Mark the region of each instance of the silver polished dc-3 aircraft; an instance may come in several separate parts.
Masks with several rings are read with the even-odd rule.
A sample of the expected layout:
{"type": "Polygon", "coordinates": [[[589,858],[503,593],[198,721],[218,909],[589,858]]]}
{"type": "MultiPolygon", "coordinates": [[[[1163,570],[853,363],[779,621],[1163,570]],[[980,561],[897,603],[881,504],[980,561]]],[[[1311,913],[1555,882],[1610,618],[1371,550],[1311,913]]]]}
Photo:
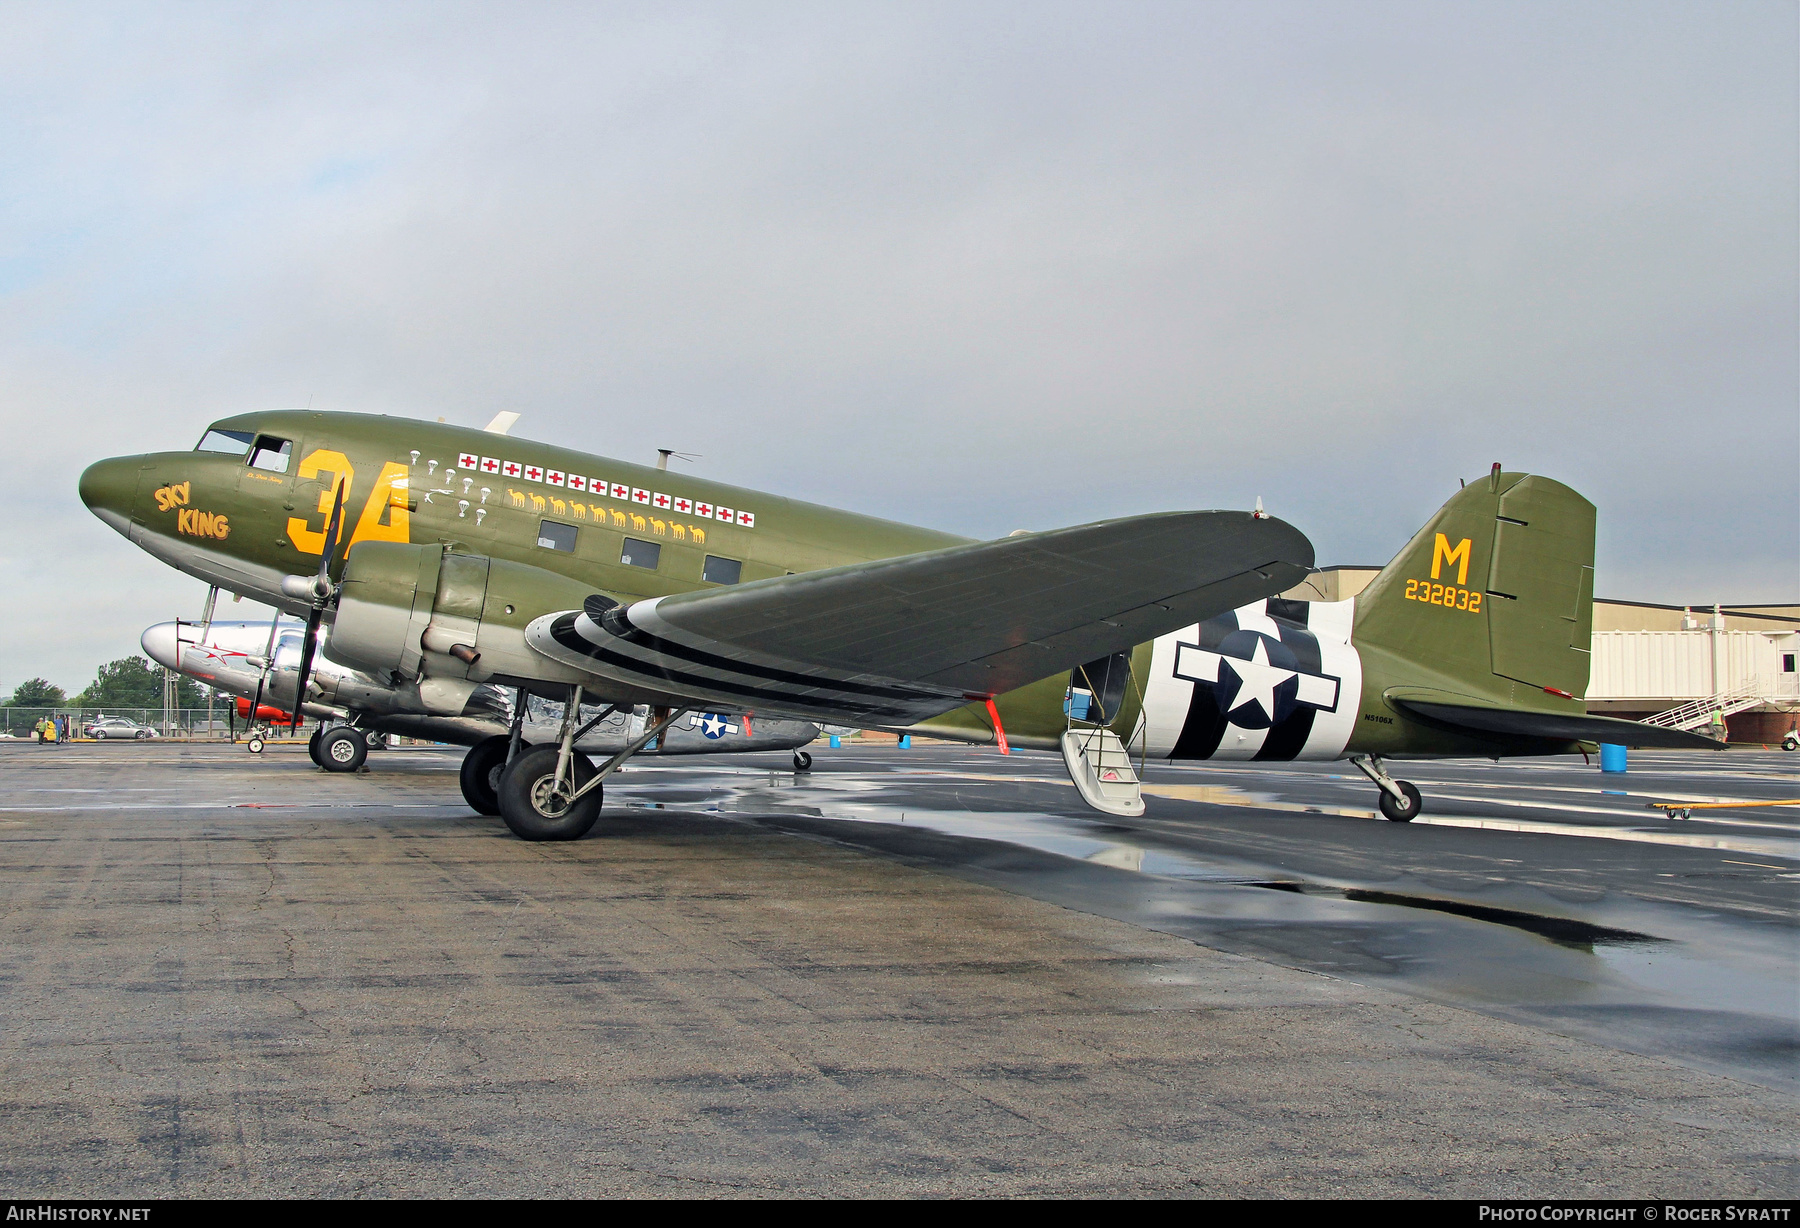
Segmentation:
{"type": "MultiPolygon", "coordinates": [[[[390,735],[472,747],[495,739],[508,740],[516,723],[522,749],[557,737],[561,706],[539,702],[519,705],[509,690],[486,683],[471,690],[460,714],[432,714],[420,700],[415,687],[395,686],[370,674],[339,665],[318,653],[301,712],[318,722],[307,743],[311,760],[326,771],[353,772],[364,766],[372,743],[390,735]]],[[[305,623],[279,617],[268,622],[237,620],[168,621],[145,629],[140,644],[152,660],[240,700],[239,709],[253,723],[277,714],[285,722],[295,703],[305,623]]],[[[810,770],[811,755],[800,749],[819,737],[814,723],[773,719],[753,723],[725,714],[696,711],[668,729],[652,748],[659,755],[792,751],[795,770],[810,770]]],[[[618,712],[595,725],[576,746],[587,754],[614,754],[643,730],[647,712],[618,712]]],[[[464,797],[479,813],[498,814],[492,768],[487,779],[464,777],[464,797]]]]}
{"type": "Polygon", "coordinates": [[[263,411],[216,421],[191,450],[100,460],[81,475],[80,495],[94,513],[143,550],[201,580],[304,618],[293,702],[309,695],[320,627],[329,659],[414,691],[429,713],[457,717],[484,684],[563,703],[554,746],[494,735],[471,749],[463,774],[493,781],[499,815],[526,840],[578,839],[593,826],[609,774],[695,711],[856,726],[1059,752],[1083,801],[1110,814],[1142,813],[1137,765],[1155,759],[1348,759],[1375,783],[1382,812],[1399,822],[1421,813],[1419,790],[1387,772],[1387,758],[1569,754],[1593,743],[1714,748],[1710,739],[1585,713],[1594,559],[1594,505],[1554,479],[1494,468],[1456,492],[1359,597],[1335,604],[1280,599],[1313,571],[1313,546],[1297,528],[1257,511],[1173,511],[977,541],[488,431],[358,414],[263,411]],[[598,766],[577,748],[595,724],[641,704],[653,712],[645,728],[598,766]]]}

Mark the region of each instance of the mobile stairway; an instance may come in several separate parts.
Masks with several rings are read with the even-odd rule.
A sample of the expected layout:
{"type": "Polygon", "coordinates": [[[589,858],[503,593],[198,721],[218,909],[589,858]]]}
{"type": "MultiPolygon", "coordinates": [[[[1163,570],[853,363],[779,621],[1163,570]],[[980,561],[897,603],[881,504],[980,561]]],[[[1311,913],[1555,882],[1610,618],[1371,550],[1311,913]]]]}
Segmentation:
{"type": "Polygon", "coordinates": [[[1682,730],[1693,730],[1709,724],[1715,712],[1720,710],[1727,717],[1757,706],[1768,700],[1759,681],[1753,681],[1748,685],[1707,698],[1694,701],[1644,719],[1640,723],[1647,725],[1682,730]]]}

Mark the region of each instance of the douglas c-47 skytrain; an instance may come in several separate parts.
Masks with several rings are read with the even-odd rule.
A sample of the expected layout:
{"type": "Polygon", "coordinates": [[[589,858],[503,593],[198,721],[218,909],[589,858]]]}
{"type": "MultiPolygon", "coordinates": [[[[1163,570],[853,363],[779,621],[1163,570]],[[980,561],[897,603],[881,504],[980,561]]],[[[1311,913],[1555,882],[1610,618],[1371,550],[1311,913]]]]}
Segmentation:
{"type": "MultiPolygon", "coordinates": [[[[1374,781],[1386,816],[1404,822],[1421,812],[1419,791],[1387,773],[1384,758],[1566,754],[1586,743],[1713,747],[1709,738],[1586,714],[1595,510],[1581,495],[1548,478],[1494,470],[1456,493],[1358,598],[1333,604],[1280,600],[1313,569],[1313,547],[1297,529],[1260,512],[1170,511],[980,542],[484,431],[365,415],[268,411],[216,422],[193,450],[102,460],[82,474],[79,493],[95,514],[152,555],[216,587],[269,603],[319,629],[329,659],[407,693],[424,712],[460,717],[476,687],[495,684],[563,703],[555,744],[526,746],[518,721],[470,749],[464,792],[527,840],[580,838],[598,817],[605,777],[693,712],[878,728],[1060,752],[1083,799],[1111,814],[1142,812],[1136,769],[1145,759],[1349,759],[1374,781]],[[578,747],[593,726],[639,704],[653,713],[642,729],[597,767],[578,747]]],[[[316,699],[313,634],[301,634],[294,704],[316,699]]]]}

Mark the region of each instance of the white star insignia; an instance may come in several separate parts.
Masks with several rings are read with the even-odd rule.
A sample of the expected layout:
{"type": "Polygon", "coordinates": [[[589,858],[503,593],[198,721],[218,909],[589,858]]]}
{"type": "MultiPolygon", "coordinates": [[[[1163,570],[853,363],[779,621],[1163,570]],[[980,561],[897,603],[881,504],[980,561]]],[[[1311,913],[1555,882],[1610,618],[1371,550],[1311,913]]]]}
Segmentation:
{"type": "Polygon", "coordinates": [[[1249,661],[1231,657],[1224,657],[1222,663],[1236,673],[1240,681],[1233,708],[1233,712],[1252,703],[1259,704],[1266,719],[1274,720],[1276,707],[1274,692],[1279,686],[1296,676],[1296,671],[1275,667],[1269,664],[1266,642],[1259,638],[1249,661]]]}

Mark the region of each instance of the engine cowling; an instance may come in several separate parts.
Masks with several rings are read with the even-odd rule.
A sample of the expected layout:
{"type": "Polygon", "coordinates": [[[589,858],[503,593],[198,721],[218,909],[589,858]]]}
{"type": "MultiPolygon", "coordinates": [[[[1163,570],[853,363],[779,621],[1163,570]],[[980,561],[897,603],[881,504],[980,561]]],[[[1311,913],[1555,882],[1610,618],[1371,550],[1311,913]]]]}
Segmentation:
{"type": "Polygon", "coordinates": [[[579,675],[536,654],[524,642],[523,627],[537,613],[578,607],[593,588],[577,580],[527,564],[445,550],[444,546],[370,541],[357,544],[348,557],[326,651],[332,660],[391,680],[396,685],[415,682],[421,705],[430,712],[453,715],[462,712],[475,686],[497,674],[556,681],[576,681],[579,675]]]}
{"type": "Polygon", "coordinates": [[[422,637],[432,618],[444,556],[443,546],[371,541],[360,543],[349,554],[339,592],[336,613],[325,647],[329,657],[346,665],[398,680],[414,680],[420,676],[423,656],[422,637]]]}

